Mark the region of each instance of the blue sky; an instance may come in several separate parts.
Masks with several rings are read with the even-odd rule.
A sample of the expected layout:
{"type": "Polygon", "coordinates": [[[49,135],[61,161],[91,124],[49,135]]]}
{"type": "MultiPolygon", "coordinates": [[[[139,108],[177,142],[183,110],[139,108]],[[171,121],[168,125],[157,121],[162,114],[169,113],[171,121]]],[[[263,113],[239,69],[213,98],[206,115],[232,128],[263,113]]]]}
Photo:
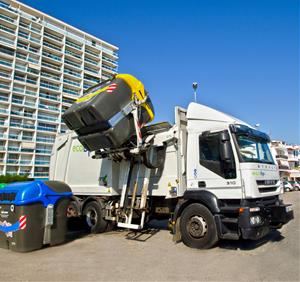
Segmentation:
{"type": "Polygon", "coordinates": [[[76,27],[118,46],[119,50],[119,73],[130,73],[142,80],[150,94],[156,110],[156,121],[166,120],[173,121],[174,105],[186,106],[193,100],[192,81],[199,82],[198,102],[211,106],[235,116],[253,125],[257,123],[261,124],[260,129],[270,134],[272,138],[284,140],[290,143],[300,143],[299,135],[299,3],[295,0],[188,0],[184,1],[172,0],[128,0],[92,1],[50,0],[46,1],[22,0],[20,1],[64,21],[76,27]]]}

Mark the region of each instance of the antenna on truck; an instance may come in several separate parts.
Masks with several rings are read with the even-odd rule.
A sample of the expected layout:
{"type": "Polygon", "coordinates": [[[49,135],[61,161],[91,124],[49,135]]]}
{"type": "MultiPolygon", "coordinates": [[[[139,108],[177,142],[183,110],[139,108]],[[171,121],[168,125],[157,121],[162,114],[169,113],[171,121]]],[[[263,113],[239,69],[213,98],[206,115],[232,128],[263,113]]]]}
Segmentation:
{"type": "Polygon", "coordinates": [[[197,82],[193,82],[192,85],[192,86],[194,90],[194,99],[196,103],[197,101],[197,93],[198,83],[197,82]]]}

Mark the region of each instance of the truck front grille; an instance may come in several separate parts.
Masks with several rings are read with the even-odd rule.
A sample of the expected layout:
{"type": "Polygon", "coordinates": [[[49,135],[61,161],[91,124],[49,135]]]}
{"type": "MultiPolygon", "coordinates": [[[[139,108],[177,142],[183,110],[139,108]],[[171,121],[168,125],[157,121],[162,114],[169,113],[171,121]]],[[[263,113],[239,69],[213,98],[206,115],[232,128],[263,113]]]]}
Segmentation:
{"type": "Polygon", "coordinates": [[[262,193],[275,192],[276,191],[278,187],[274,186],[275,187],[268,187],[258,188],[260,193],[262,193]]]}
{"type": "Polygon", "coordinates": [[[257,180],[256,183],[257,181],[257,185],[277,185],[275,184],[279,181],[277,180],[257,180]]]}

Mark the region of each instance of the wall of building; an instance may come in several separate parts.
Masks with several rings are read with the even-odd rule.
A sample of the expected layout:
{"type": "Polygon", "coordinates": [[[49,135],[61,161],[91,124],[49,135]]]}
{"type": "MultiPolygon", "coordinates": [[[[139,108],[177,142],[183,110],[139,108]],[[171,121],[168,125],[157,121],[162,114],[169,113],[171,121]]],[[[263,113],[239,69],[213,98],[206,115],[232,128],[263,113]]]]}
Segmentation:
{"type": "Polygon", "coordinates": [[[55,137],[59,133],[64,132],[68,129],[61,119],[63,113],[77,98],[83,94],[84,89],[109,78],[116,74],[118,65],[118,48],[111,44],[77,29],[52,17],[16,1],[5,0],[0,2],[0,174],[27,174],[31,177],[40,178],[48,178],[50,156],[55,137]]]}

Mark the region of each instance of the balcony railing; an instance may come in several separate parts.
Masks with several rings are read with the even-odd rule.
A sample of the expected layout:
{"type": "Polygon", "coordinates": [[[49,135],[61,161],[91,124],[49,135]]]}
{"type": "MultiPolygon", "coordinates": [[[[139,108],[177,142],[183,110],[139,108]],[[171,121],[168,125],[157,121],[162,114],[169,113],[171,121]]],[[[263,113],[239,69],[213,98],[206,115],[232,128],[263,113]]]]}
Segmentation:
{"type": "MultiPolygon", "coordinates": [[[[0,41],[1,41],[8,44],[13,45],[14,45],[15,41],[2,37],[0,37],[0,41]]],[[[12,51],[11,53],[7,52],[5,53],[12,56],[13,56],[12,51]]],[[[4,53],[6,52],[1,51],[4,53]]]]}
{"type": "Polygon", "coordinates": [[[39,108],[44,109],[50,110],[54,111],[59,112],[59,109],[56,107],[48,105],[42,104],[40,102],[39,107],[39,108]]]}
{"type": "Polygon", "coordinates": [[[60,81],[60,77],[46,72],[44,72],[42,70],[41,75],[44,77],[50,78],[55,80],[60,81]]]}
{"type": "Polygon", "coordinates": [[[43,115],[39,114],[38,116],[38,120],[39,119],[50,121],[59,122],[58,118],[54,117],[46,116],[48,115],[43,115]]]}
{"type": "Polygon", "coordinates": [[[88,58],[85,58],[85,62],[87,62],[96,66],[100,65],[99,64],[99,62],[94,61],[88,58]]]}
{"type": "Polygon", "coordinates": [[[32,160],[21,160],[20,159],[19,164],[24,165],[32,165],[33,161],[32,163],[32,160]]]}
{"type": "Polygon", "coordinates": [[[15,34],[15,30],[7,27],[1,24],[0,25],[0,30],[2,30],[9,33],[14,34],[15,34]]]}
{"type": "Polygon", "coordinates": [[[41,142],[54,143],[55,142],[55,138],[46,137],[42,137],[38,136],[36,139],[37,142],[41,142]]]}
{"type": "Polygon", "coordinates": [[[70,46],[78,50],[82,50],[82,46],[78,44],[72,42],[68,40],[66,40],[66,45],[69,46],[70,46]]]}
{"type": "Polygon", "coordinates": [[[4,84],[5,83],[0,83],[0,88],[3,89],[10,89],[10,85],[4,84]]]}
{"type": "Polygon", "coordinates": [[[65,54],[70,55],[76,58],[81,59],[82,57],[82,56],[76,53],[66,49],[65,52],[65,54]]]}
{"type": "Polygon", "coordinates": [[[85,65],[84,70],[97,74],[98,74],[98,71],[86,66],[85,65]]]}
{"type": "Polygon", "coordinates": [[[65,63],[74,67],[81,69],[82,67],[82,65],[80,64],[75,63],[67,59],[65,59],[65,63]]]}
{"type": "Polygon", "coordinates": [[[16,20],[6,15],[2,14],[0,14],[0,18],[9,22],[14,23],[15,23],[16,20]]]}
{"type": "Polygon", "coordinates": [[[40,160],[35,160],[35,164],[38,165],[50,165],[50,161],[40,160]]]}
{"type": "Polygon", "coordinates": [[[0,96],[0,101],[3,101],[8,102],[8,97],[6,97],[0,96]]]}
{"type": "Polygon", "coordinates": [[[42,66],[47,67],[51,69],[54,69],[58,71],[61,71],[61,68],[55,65],[44,62],[42,62],[42,66]]]}
{"type": "Polygon", "coordinates": [[[79,73],[77,73],[73,71],[67,70],[69,69],[64,69],[64,73],[66,73],[77,77],[81,78],[81,74],[79,73]]]}
{"type": "Polygon", "coordinates": [[[49,99],[55,101],[59,101],[60,100],[58,96],[51,95],[44,93],[40,92],[39,96],[43,98],[49,99]]]}
{"type": "Polygon", "coordinates": [[[4,59],[0,60],[0,64],[6,66],[12,67],[12,63],[10,61],[2,60],[4,59]]]}
{"type": "Polygon", "coordinates": [[[79,92],[71,90],[72,89],[68,89],[64,87],[63,90],[64,93],[67,93],[73,95],[78,96],[81,94],[79,92]]]}
{"type": "Polygon", "coordinates": [[[62,52],[61,48],[50,43],[44,41],[43,44],[43,45],[48,47],[57,51],[62,52]]]}
{"type": "Polygon", "coordinates": [[[34,172],[34,177],[49,177],[49,172],[34,172]]]}
{"type": "Polygon", "coordinates": [[[50,53],[49,53],[45,51],[43,51],[43,56],[46,57],[50,58],[56,61],[61,62],[62,61],[61,57],[59,57],[50,53]]]}
{"type": "Polygon", "coordinates": [[[45,31],[44,34],[46,37],[53,39],[57,41],[62,42],[63,39],[59,37],[49,33],[45,31]]]}
{"type": "Polygon", "coordinates": [[[69,84],[72,85],[79,87],[80,87],[80,83],[77,82],[69,79],[64,78],[63,80],[64,82],[69,84]]]}
{"type": "Polygon", "coordinates": [[[51,154],[52,152],[52,150],[50,149],[44,149],[36,148],[36,153],[43,154],[51,154]]]}
{"type": "Polygon", "coordinates": [[[13,122],[11,120],[10,125],[10,126],[20,128],[31,129],[35,129],[35,125],[23,123],[13,122]]]}
{"type": "Polygon", "coordinates": [[[7,159],[6,163],[9,164],[19,164],[19,160],[17,159],[7,159]]]}
{"type": "Polygon", "coordinates": [[[40,82],[40,86],[50,89],[58,91],[60,90],[60,87],[54,84],[52,84],[45,82],[40,82]]]}
{"type": "Polygon", "coordinates": [[[98,58],[99,58],[100,54],[94,53],[94,52],[87,49],[85,49],[85,53],[89,54],[98,58]]]}
{"type": "Polygon", "coordinates": [[[37,129],[41,131],[56,132],[57,130],[57,128],[48,127],[42,126],[38,126],[37,129]]]}
{"type": "Polygon", "coordinates": [[[8,146],[8,150],[7,148],[8,151],[16,152],[20,151],[20,147],[14,146],[8,146]]]}

